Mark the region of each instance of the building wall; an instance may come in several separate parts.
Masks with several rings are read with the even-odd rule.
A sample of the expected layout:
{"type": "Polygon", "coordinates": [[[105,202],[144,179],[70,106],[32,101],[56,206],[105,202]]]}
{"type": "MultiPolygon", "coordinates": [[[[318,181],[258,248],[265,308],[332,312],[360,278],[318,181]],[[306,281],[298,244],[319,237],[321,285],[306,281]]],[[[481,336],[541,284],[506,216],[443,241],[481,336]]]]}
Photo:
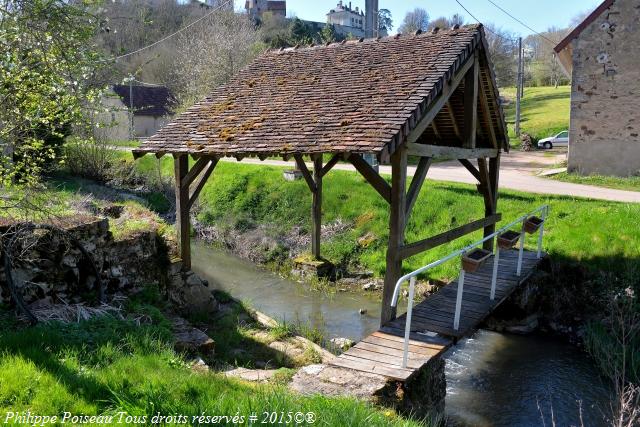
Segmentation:
{"type": "Polygon", "coordinates": [[[568,163],[569,170],[583,174],[596,174],[626,176],[640,174],[640,7],[638,0],[616,0],[611,7],[592,23],[572,42],[573,54],[570,135],[568,163]]]}
{"type": "Polygon", "coordinates": [[[365,19],[364,12],[357,7],[353,8],[352,9],[350,1],[347,5],[341,0],[327,15],[327,23],[332,24],[336,27],[336,31],[343,36],[350,34],[355,37],[364,37],[365,33],[365,19]]]}
{"type": "MultiPolygon", "coordinates": [[[[130,114],[128,109],[117,95],[112,94],[104,96],[102,104],[108,111],[100,113],[94,116],[93,122],[102,124],[99,128],[94,127],[94,136],[102,140],[109,141],[125,141],[130,139],[130,114]]],[[[134,138],[145,138],[154,135],[157,131],[171,120],[171,116],[160,116],[134,115],[134,138]]]]}

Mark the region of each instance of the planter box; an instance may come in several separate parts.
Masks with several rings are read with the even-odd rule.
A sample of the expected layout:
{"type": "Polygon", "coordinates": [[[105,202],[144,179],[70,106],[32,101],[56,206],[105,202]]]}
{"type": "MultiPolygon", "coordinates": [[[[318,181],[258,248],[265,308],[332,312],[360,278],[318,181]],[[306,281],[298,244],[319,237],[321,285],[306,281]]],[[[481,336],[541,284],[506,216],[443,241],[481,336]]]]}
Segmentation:
{"type": "Polygon", "coordinates": [[[462,256],[462,268],[465,272],[470,273],[476,272],[478,269],[492,254],[491,252],[483,249],[476,249],[462,256]]]}
{"type": "Polygon", "coordinates": [[[520,233],[510,230],[509,230],[498,236],[497,241],[498,245],[500,249],[509,249],[513,248],[520,238],[520,233]]]}
{"type": "Polygon", "coordinates": [[[544,220],[538,217],[534,216],[528,218],[524,224],[524,228],[525,230],[528,234],[532,234],[539,230],[540,226],[544,223],[544,220]]]}

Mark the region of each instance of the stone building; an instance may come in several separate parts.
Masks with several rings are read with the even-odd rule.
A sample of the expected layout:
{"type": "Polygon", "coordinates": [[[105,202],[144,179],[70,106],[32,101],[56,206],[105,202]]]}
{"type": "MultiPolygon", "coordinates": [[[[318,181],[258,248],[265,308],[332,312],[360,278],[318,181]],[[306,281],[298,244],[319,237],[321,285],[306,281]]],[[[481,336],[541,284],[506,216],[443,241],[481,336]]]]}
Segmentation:
{"type": "Polygon", "coordinates": [[[595,174],[627,176],[640,174],[640,56],[640,2],[636,0],[606,0],[554,48],[565,71],[572,79],[570,133],[568,165],[570,171],[586,175],[595,174]]]}
{"type": "Polygon", "coordinates": [[[345,4],[340,0],[334,9],[331,9],[327,15],[327,23],[333,25],[342,32],[349,32],[354,37],[359,38],[365,36],[365,14],[363,10],[360,10],[358,6],[352,8],[351,3],[345,4]]]}
{"type": "Polygon", "coordinates": [[[263,13],[268,12],[272,13],[277,16],[286,17],[286,1],[260,0],[247,0],[245,3],[245,8],[250,17],[255,20],[261,17],[263,13]]]}
{"type": "Polygon", "coordinates": [[[178,103],[166,86],[149,86],[133,85],[130,89],[129,85],[114,85],[109,93],[104,96],[102,103],[108,111],[98,115],[93,121],[103,125],[94,131],[96,137],[109,141],[122,141],[134,138],[144,138],[149,137],[171,120],[174,114],[173,109],[178,103]]]}

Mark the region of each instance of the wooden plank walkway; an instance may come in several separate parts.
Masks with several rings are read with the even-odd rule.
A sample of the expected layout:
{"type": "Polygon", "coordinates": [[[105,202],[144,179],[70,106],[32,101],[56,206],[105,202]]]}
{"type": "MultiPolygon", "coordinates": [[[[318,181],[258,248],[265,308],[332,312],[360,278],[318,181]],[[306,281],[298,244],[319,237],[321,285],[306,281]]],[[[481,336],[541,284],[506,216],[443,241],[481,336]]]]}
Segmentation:
{"type": "Polygon", "coordinates": [[[330,365],[379,374],[401,381],[405,381],[432,358],[439,356],[459,339],[473,333],[486,318],[523,283],[530,277],[540,262],[535,252],[524,251],[521,276],[516,275],[518,250],[503,250],[500,255],[497,286],[494,300],[489,300],[494,258],[489,259],[477,272],[465,274],[464,291],[459,329],[455,330],[453,326],[458,280],[454,280],[420,303],[414,306],[412,318],[408,365],[406,369],[401,368],[406,315],[401,316],[385,325],[334,360],[330,365]]]}

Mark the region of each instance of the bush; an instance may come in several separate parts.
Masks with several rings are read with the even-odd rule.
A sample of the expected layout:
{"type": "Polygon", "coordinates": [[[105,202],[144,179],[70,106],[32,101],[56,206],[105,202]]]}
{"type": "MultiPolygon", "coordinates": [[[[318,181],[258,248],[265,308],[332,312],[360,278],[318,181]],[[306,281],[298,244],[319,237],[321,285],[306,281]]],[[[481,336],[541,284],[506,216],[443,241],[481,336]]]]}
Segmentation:
{"type": "Polygon", "coordinates": [[[104,183],[110,180],[111,174],[111,169],[115,159],[115,154],[107,146],[105,142],[96,140],[92,138],[89,139],[71,138],[64,146],[63,154],[65,163],[70,173],[74,175],[104,183]]]}

